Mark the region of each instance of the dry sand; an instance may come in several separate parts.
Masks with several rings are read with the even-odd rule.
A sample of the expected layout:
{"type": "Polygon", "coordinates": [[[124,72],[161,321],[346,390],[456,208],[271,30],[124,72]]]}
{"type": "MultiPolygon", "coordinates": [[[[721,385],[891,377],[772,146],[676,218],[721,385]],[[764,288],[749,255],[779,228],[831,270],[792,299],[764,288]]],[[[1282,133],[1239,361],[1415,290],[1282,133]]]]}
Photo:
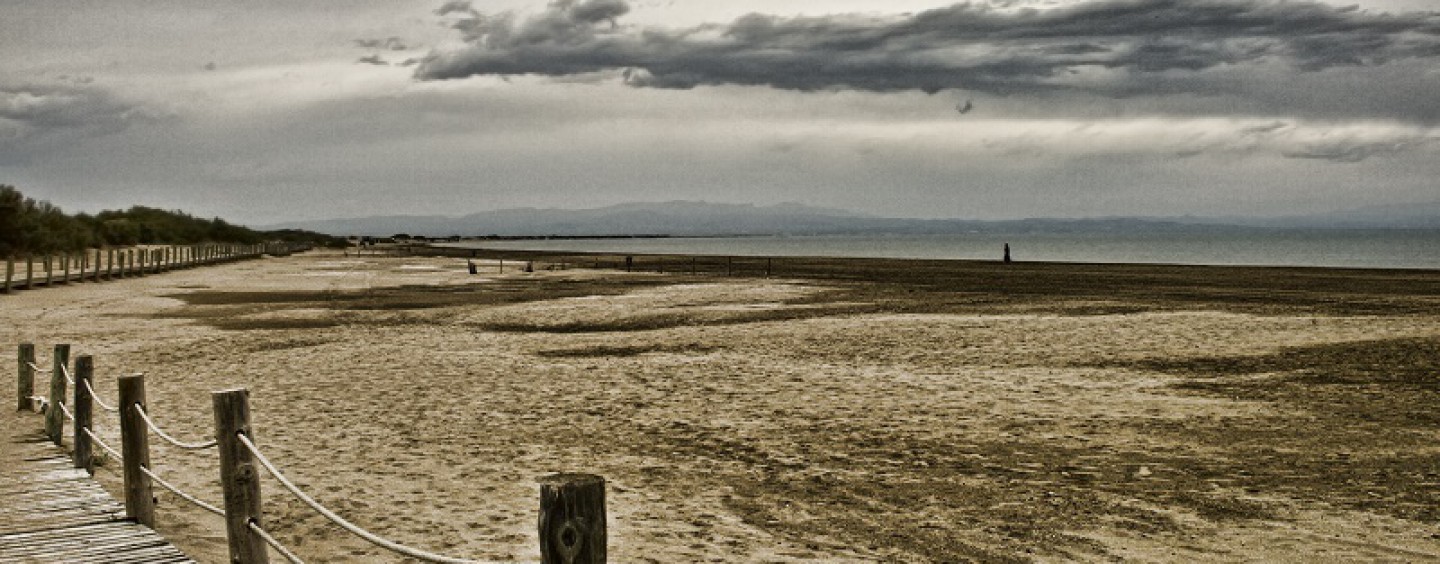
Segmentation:
{"type": "MultiPolygon", "coordinates": [[[[193,441],[213,434],[209,392],[238,386],[251,389],[257,442],[286,473],[325,504],[362,526],[423,549],[482,559],[537,561],[535,477],[558,471],[591,472],[608,479],[610,556],[615,562],[1295,561],[1419,561],[1440,559],[1440,316],[1440,273],[1362,274],[1358,288],[1295,281],[1297,291],[1151,296],[1131,286],[1072,293],[1064,283],[1123,267],[1038,267],[1024,276],[1045,278],[1058,290],[956,289],[926,283],[709,277],[583,270],[496,273],[488,261],[474,277],[454,258],[346,256],[318,252],[98,284],[89,283],[0,297],[0,343],[35,342],[46,359],[51,343],[66,342],[95,358],[102,397],[114,400],[114,375],[145,372],[151,413],[171,433],[193,441]]],[[[323,562],[399,561],[330,525],[266,481],[266,526],[309,561],[323,562]]],[[[222,522],[159,489],[158,530],[202,562],[225,561],[222,522]]],[[[214,455],[180,451],[151,439],[157,473],[212,502],[220,500],[214,455]]],[[[1210,291],[1239,276],[1329,279],[1325,271],[1155,269],[1168,280],[1210,291]]],[[[119,495],[118,464],[97,471],[97,480],[119,495]]],[[[117,425],[102,416],[98,432],[118,443],[117,425]]]]}

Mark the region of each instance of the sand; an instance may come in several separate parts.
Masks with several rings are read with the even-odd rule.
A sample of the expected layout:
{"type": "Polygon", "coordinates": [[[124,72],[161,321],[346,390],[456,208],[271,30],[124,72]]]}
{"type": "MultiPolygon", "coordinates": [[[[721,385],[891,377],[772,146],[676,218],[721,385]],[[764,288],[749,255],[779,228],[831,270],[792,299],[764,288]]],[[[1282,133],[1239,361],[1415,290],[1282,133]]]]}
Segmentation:
{"type": "MultiPolygon", "coordinates": [[[[473,277],[461,259],[343,255],[314,252],[98,284],[88,283],[0,296],[0,343],[35,342],[44,360],[54,342],[94,356],[102,397],[113,401],[115,375],[145,372],[151,413],[171,433],[189,441],[213,435],[209,392],[238,386],[251,390],[256,442],[290,477],[323,503],[360,525],[425,550],[481,559],[537,561],[538,476],[561,471],[597,473],[607,479],[612,562],[1298,561],[1411,561],[1440,559],[1440,313],[1440,273],[1061,266],[1017,267],[1036,287],[896,280],[812,279],[782,272],[772,279],[588,270],[498,271],[489,259],[473,277]],[[1139,272],[1171,286],[1100,284],[1095,277],[1139,272]],[[1264,292],[1242,290],[1263,277],[1264,292]]],[[[402,561],[334,527],[267,480],[264,487],[265,526],[307,560],[322,562],[402,561]]],[[[225,561],[222,521],[159,489],[158,530],[201,562],[225,561]]],[[[212,503],[220,500],[214,454],[182,451],[151,439],[156,473],[212,503]]],[[[96,479],[119,496],[118,464],[99,468],[96,479]]],[[[106,415],[98,433],[118,443],[118,428],[106,415]]],[[[966,273],[1003,267],[969,264],[966,273]]]]}

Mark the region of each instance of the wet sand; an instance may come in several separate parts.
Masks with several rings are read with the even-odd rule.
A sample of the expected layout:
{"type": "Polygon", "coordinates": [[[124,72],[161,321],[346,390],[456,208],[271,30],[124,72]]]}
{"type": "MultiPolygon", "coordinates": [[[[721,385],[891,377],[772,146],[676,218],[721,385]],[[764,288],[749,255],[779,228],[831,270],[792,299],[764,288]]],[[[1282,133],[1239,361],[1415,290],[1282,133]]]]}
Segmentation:
{"type": "MultiPolygon", "coordinates": [[[[535,477],[558,471],[599,473],[609,481],[610,555],[615,562],[1294,561],[1440,560],[1440,272],[792,259],[775,264],[773,276],[722,277],[715,258],[709,274],[690,275],[679,257],[663,273],[581,269],[516,272],[482,256],[479,275],[468,275],[464,259],[343,255],[317,252],[99,284],[87,283],[0,297],[0,343],[36,342],[44,359],[56,341],[95,357],[102,395],[112,400],[118,373],[146,372],[151,413],[170,432],[191,441],[211,434],[210,391],[237,386],[251,389],[257,441],[273,460],[316,498],[362,526],[423,549],[473,558],[537,561],[535,477]]],[[[307,560],[333,562],[400,561],[324,521],[266,481],[266,526],[307,560]]],[[[222,521],[159,489],[159,531],[200,561],[224,561],[222,521]]],[[[156,472],[213,503],[220,498],[214,456],[183,452],[151,439],[156,472]]],[[[118,465],[109,464],[96,477],[118,496],[118,465]]],[[[118,427],[106,418],[98,432],[118,442],[118,427]]]]}

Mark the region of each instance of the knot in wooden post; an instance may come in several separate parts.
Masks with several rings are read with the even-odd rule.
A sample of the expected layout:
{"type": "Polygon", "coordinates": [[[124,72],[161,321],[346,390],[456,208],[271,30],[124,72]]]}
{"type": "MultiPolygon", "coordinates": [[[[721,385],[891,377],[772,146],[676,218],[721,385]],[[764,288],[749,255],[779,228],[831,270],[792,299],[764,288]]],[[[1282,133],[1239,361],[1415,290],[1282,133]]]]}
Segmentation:
{"type": "Polygon", "coordinates": [[[554,474],[540,478],[541,492],[541,505],[539,519],[539,535],[542,564],[597,564],[606,562],[607,539],[604,491],[604,478],[588,474],[554,474]]]}

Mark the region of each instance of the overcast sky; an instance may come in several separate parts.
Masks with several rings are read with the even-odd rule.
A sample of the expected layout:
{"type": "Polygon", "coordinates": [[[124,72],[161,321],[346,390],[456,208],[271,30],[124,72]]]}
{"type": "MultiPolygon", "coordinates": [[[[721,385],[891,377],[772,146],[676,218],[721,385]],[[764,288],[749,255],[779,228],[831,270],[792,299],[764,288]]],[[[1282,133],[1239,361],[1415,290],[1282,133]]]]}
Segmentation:
{"type": "Polygon", "coordinates": [[[0,1],[0,182],[73,212],[150,205],[259,225],[299,219],[398,214],[454,215],[515,206],[583,208],[638,201],[695,200],[766,205],[790,201],[898,217],[998,218],[1133,215],[1275,215],[1440,200],[1440,18],[1434,0],[1320,2],[1239,0],[1015,0],[961,3],[914,0],[577,0],[573,1],[253,0],[214,3],[183,0],[0,1]]]}

